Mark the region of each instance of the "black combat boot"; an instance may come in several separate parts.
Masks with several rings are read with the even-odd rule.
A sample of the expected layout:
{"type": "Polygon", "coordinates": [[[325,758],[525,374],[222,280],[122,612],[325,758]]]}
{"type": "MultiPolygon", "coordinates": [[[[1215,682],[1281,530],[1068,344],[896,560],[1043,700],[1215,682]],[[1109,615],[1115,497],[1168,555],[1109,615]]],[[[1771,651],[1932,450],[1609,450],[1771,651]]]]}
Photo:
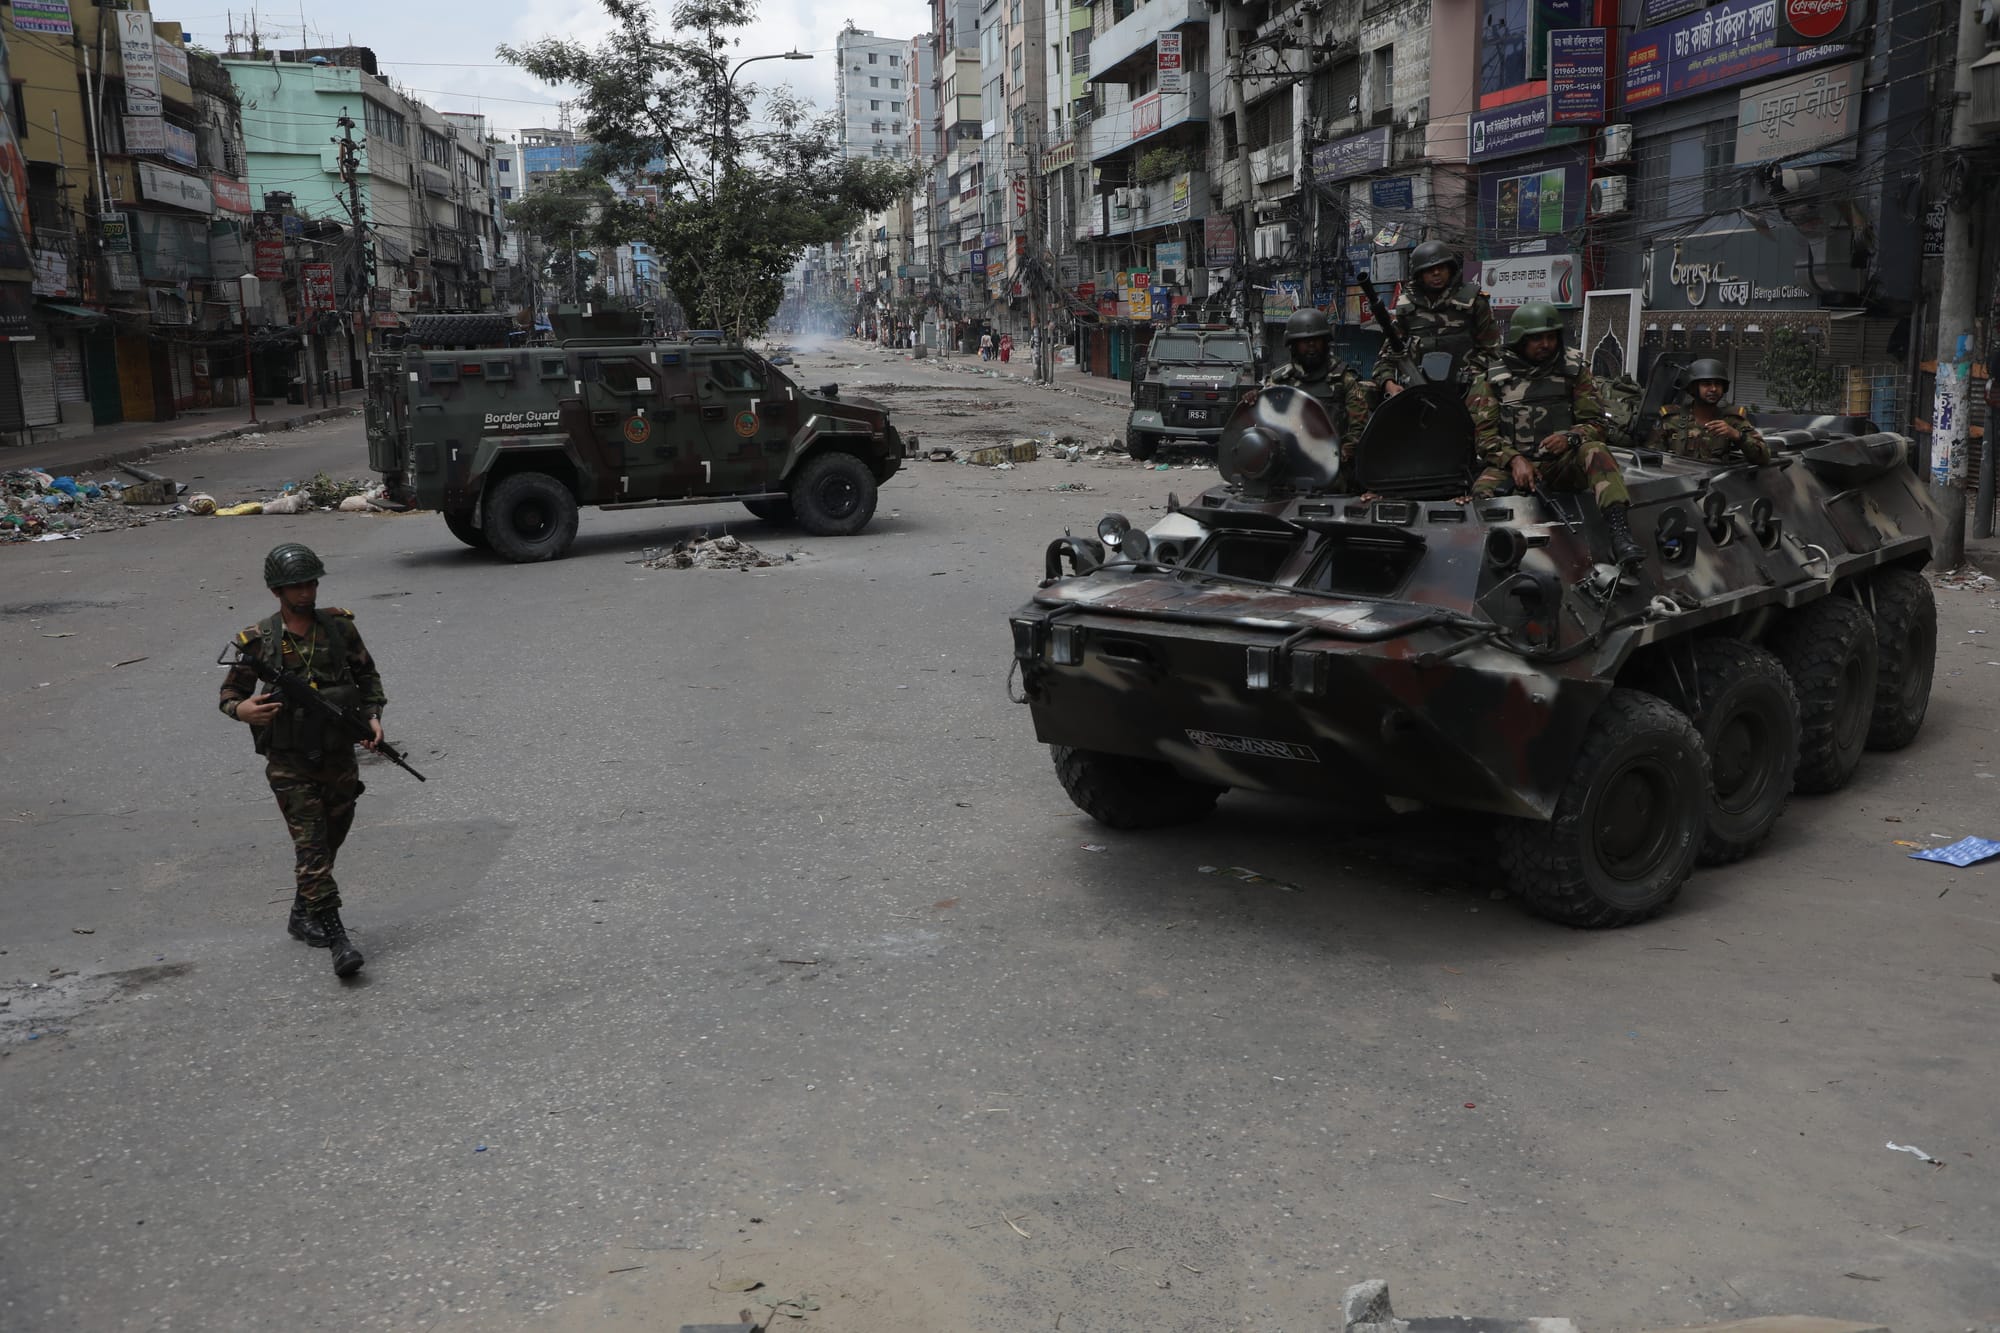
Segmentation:
{"type": "Polygon", "coordinates": [[[337,977],[345,979],[362,969],[365,959],[349,938],[337,908],[319,909],[315,918],[331,952],[333,969],[337,977]]]}
{"type": "Polygon", "coordinates": [[[1606,506],[1603,511],[1611,537],[1612,552],[1616,563],[1622,567],[1642,564],[1645,554],[1644,549],[1634,536],[1629,526],[1629,504],[1621,502],[1606,506]]]}
{"type": "Polygon", "coordinates": [[[290,936],[315,948],[328,948],[328,940],[315,917],[303,899],[295,895],[288,920],[287,931],[290,936]]]}

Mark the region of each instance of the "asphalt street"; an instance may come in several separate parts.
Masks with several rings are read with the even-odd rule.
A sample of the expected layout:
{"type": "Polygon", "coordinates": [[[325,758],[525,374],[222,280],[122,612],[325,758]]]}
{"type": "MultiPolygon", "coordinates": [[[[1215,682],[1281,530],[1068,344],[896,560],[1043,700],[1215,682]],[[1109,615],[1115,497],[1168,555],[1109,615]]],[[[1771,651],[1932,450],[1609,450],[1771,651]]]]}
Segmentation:
{"type": "MultiPolygon", "coordinates": [[[[858,538],[812,540],[723,507],[590,513],[568,559],[516,568],[460,546],[434,514],[192,518],[82,540],[0,548],[0,1108],[0,1329],[670,1329],[809,1297],[799,1328],[849,1332],[1330,1329],[1348,1283],[1386,1277],[1400,1313],[1567,1314],[1595,1333],[1789,1312],[1889,1321],[1911,1332],[2000,1328],[2000,1144],[1993,1016],[2000,997],[2000,862],[1962,870],[1908,859],[1912,848],[2000,831],[2000,591],[1941,588],[1939,677],[1925,734],[1902,754],[1870,755],[1847,791],[1795,801],[1769,847],[1739,866],[1699,872],[1668,916],[1633,930],[1576,933],[1528,917],[1499,895],[1483,829],[1436,815],[1370,823],[1287,800],[1232,795],[1200,826],[1122,835],[1074,810],[1008,689],[1007,613],[1030,596],[1048,540],[1116,508],[1140,519],[1216,480],[1207,468],[1150,471],[1117,456],[993,469],[914,461],[883,490],[877,521],[858,538]],[[283,932],[292,852],[244,729],[215,712],[216,658],[231,632],[269,613],[262,552],[298,538],[327,557],[321,604],[350,607],[384,671],[390,728],[429,783],[375,761],[338,877],[368,969],[349,986],[283,932]],[[645,568],[643,549],[722,529],[790,561],[750,572],[645,568]]],[[[800,378],[879,396],[931,445],[1120,432],[1115,405],[840,343],[805,360],[800,378]]],[[[229,502],[313,473],[366,474],[358,421],[153,462],[229,502]]]]}

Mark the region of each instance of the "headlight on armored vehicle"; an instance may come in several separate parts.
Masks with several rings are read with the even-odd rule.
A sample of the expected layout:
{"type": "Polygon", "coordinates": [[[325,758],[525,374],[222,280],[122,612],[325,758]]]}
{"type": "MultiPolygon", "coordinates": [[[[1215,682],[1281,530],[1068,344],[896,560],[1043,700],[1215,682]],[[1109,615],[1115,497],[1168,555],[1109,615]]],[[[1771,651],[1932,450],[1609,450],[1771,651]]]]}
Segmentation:
{"type": "Polygon", "coordinates": [[[1046,623],[1035,619],[1012,619],[1010,623],[1012,631],[1015,657],[1023,661],[1032,661],[1040,655],[1046,623]]]}
{"type": "Polygon", "coordinates": [[[1120,549],[1125,537],[1132,530],[1130,522],[1123,514],[1114,512],[1106,515],[1101,519],[1096,527],[1097,536],[1104,546],[1114,551],[1120,549]]]}

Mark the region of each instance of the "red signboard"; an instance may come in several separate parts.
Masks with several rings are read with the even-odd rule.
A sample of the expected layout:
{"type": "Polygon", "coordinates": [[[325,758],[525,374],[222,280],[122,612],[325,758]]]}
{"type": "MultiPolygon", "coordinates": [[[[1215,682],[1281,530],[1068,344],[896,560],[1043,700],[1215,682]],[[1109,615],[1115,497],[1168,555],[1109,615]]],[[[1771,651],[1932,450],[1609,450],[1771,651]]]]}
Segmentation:
{"type": "Polygon", "coordinates": [[[1132,125],[1131,137],[1135,140],[1159,131],[1162,126],[1162,103],[1159,93],[1152,93],[1131,103],[1132,125]]]}
{"type": "Polygon", "coordinates": [[[1783,0],[1783,12],[1789,28],[1801,38],[1814,41],[1830,38],[1848,21],[1850,0],[1783,0]]]}
{"type": "Polygon", "coordinates": [[[336,306],[334,272],[333,265],[324,263],[307,263],[301,265],[302,304],[306,312],[332,311],[336,306]]]}
{"type": "MultiPolygon", "coordinates": [[[[1076,285],[1074,290],[1077,297],[1087,302],[1093,299],[1097,290],[1094,282],[1084,282],[1076,285]]],[[[2000,383],[1996,383],[1996,389],[2000,389],[2000,383]]]]}
{"type": "Polygon", "coordinates": [[[218,174],[211,177],[210,182],[214,202],[218,210],[247,216],[253,212],[249,190],[245,185],[225,176],[218,174]]]}
{"type": "Polygon", "coordinates": [[[282,279],[284,263],[284,243],[282,238],[260,238],[255,241],[255,274],[261,279],[282,279]]]}

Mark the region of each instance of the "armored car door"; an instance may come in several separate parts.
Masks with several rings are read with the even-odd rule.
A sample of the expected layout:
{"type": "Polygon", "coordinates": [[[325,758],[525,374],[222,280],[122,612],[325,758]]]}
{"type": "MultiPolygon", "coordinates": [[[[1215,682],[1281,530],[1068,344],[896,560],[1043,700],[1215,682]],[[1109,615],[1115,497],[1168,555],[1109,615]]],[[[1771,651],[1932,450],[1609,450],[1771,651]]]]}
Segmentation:
{"type": "Polygon", "coordinates": [[[616,467],[616,481],[608,489],[615,499],[646,499],[687,489],[681,470],[698,474],[696,459],[680,457],[689,452],[684,444],[676,448],[673,408],[667,403],[660,371],[640,354],[616,353],[581,358],[582,394],[593,445],[607,468],[616,467]]]}
{"type": "Polygon", "coordinates": [[[737,349],[718,348],[696,354],[693,366],[696,396],[711,477],[710,488],[722,492],[752,492],[777,484],[773,459],[782,455],[786,440],[783,407],[788,401],[785,384],[772,382],[772,373],[756,359],[737,349]]]}

